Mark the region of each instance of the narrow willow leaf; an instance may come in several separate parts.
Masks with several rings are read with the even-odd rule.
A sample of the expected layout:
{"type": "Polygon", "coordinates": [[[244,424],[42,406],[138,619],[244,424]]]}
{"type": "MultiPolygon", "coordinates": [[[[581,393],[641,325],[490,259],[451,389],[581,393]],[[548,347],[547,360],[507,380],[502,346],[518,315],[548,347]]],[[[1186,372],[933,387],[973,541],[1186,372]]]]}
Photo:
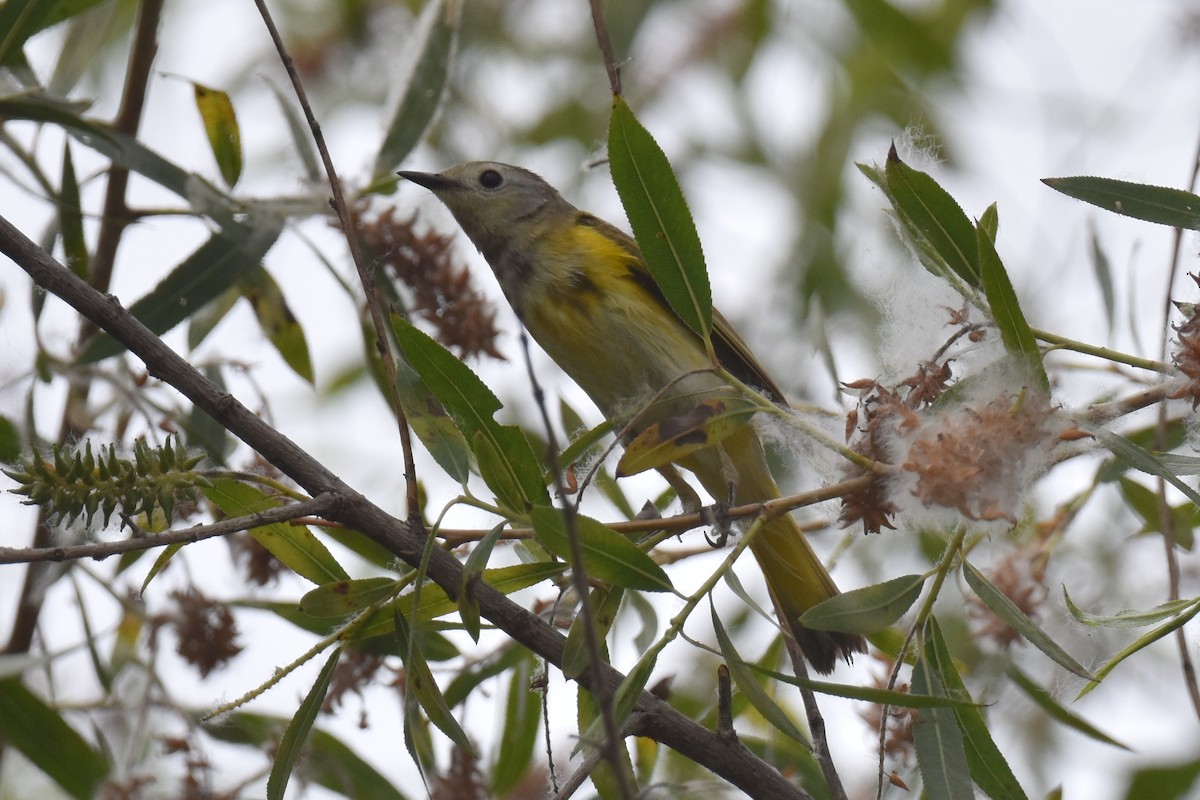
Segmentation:
{"type": "Polygon", "coordinates": [[[332,653],[288,726],[279,744],[268,780],[266,793],[268,800],[282,800],[293,769],[320,710],[342,651],[340,647],[332,653]]]}
{"type": "Polygon", "coordinates": [[[978,259],[982,275],[982,283],[994,321],[999,329],[1005,349],[1028,365],[1032,370],[1040,388],[1044,391],[1049,391],[1049,382],[1037,343],[1022,312],[1014,289],[992,241],[981,226],[977,231],[978,259]]]}
{"type": "Polygon", "coordinates": [[[241,294],[250,304],[263,332],[285,362],[296,375],[310,384],[315,383],[310,354],[303,328],[292,312],[278,284],[266,269],[260,265],[239,281],[238,288],[241,294]]]}
{"type": "Polygon", "coordinates": [[[387,597],[398,592],[398,581],[393,577],[375,577],[350,580],[341,580],[316,587],[305,594],[299,602],[299,609],[301,613],[316,617],[334,617],[343,618],[387,597]]]}
{"type": "Polygon", "coordinates": [[[15,423],[6,416],[0,415],[0,462],[10,463],[16,461],[21,453],[21,436],[15,423]]]}
{"type": "Polygon", "coordinates": [[[413,646],[407,621],[398,609],[393,609],[393,619],[399,651],[402,655],[406,674],[406,690],[411,692],[434,725],[462,750],[475,754],[475,747],[452,713],[433,676],[421,648],[413,646]]]}
{"type": "Polygon", "coordinates": [[[1182,599],[1166,602],[1147,611],[1125,610],[1113,615],[1096,615],[1085,612],[1076,605],[1070,597],[1064,584],[1063,589],[1064,598],[1069,612],[1080,623],[1093,627],[1103,627],[1119,629],[1134,629],[1157,623],[1177,615],[1196,603],[1196,599],[1182,599]]]}
{"type": "MultiPolygon", "coordinates": [[[[972,705],[954,707],[953,712],[963,738],[964,750],[973,783],[993,800],[1028,800],[1026,795],[992,737],[980,708],[972,705]]],[[[936,622],[927,629],[928,640],[926,649],[936,664],[936,671],[947,695],[970,702],[971,696],[955,666],[939,627],[936,622]]]]}
{"type": "Polygon", "coordinates": [[[1101,177],[1083,176],[1041,179],[1043,183],[1059,192],[1115,213],[1154,223],[1194,230],[1200,229],[1200,197],[1190,192],[1174,188],[1155,186],[1101,177]]]}
{"type": "Polygon", "coordinates": [[[979,262],[979,249],[975,228],[956,201],[930,176],[905,164],[900,158],[893,144],[889,151],[885,169],[886,185],[895,209],[928,243],[948,269],[971,287],[980,288],[982,284],[982,275],[979,262]]]}
{"type": "Polygon", "coordinates": [[[57,711],[31,692],[16,678],[0,679],[0,736],[63,789],[67,794],[80,800],[91,800],[110,770],[105,757],[90,746],[60,715],[57,711]]]}
{"type": "MultiPolygon", "coordinates": [[[[925,795],[932,800],[974,800],[975,796],[972,786],[963,737],[954,712],[946,708],[932,708],[920,711],[913,729],[913,737],[925,795]]],[[[913,667],[912,678],[913,690],[918,693],[941,695],[946,694],[932,637],[927,635],[924,652],[913,667]]],[[[936,621],[931,618],[928,629],[936,627],[936,621]]]]}
{"type": "Polygon", "coordinates": [[[712,298],[701,243],[678,181],[665,154],[651,135],[640,123],[622,97],[615,95],[609,133],[608,148],[612,178],[648,268],[670,306],[688,327],[707,340],[712,326],[712,298]]]}
{"type": "Polygon", "coordinates": [[[1172,453],[1163,452],[1154,454],[1163,467],[1177,476],[1189,476],[1200,475],[1200,458],[1172,453]]]}
{"type": "Polygon", "coordinates": [[[408,424],[440,467],[462,486],[469,480],[471,470],[470,459],[471,451],[462,432],[417,374],[407,363],[398,360],[396,364],[396,388],[408,424]]]}
{"type": "MultiPolygon", "coordinates": [[[[187,348],[195,351],[228,314],[243,296],[235,284],[223,292],[188,319],[187,338],[187,348]]],[[[261,264],[257,269],[262,269],[261,264]]]]}
{"type": "MultiPolygon", "coordinates": [[[[665,571],[634,543],[592,518],[577,514],[575,518],[575,534],[579,536],[583,560],[582,568],[587,576],[627,588],[648,591],[673,591],[673,587],[665,571]]],[[[552,552],[564,558],[570,558],[571,550],[569,535],[562,511],[549,505],[537,505],[531,513],[532,525],[539,541],[552,552]]]]}
{"type": "Polygon", "coordinates": [[[437,112],[445,87],[455,48],[460,3],[431,0],[425,6],[402,50],[408,57],[401,74],[392,85],[403,86],[375,162],[374,173],[376,183],[385,178],[394,185],[396,178],[391,174],[417,144],[437,112]]]}
{"type": "Polygon", "coordinates": [[[46,25],[45,21],[53,7],[59,4],[51,0],[11,0],[0,6],[0,65],[10,66],[20,63],[23,58],[22,48],[27,39],[46,25]]]}
{"type": "Polygon", "coordinates": [[[505,797],[514,789],[528,771],[532,763],[541,716],[541,693],[532,689],[531,684],[535,664],[533,658],[524,658],[512,670],[505,704],[502,728],[504,732],[503,746],[498,748],[495,764],[490,772],[492,797],[505,797]]]}
{"type": "MultiPolygon", "coordinates": [[[[591,654],[587,645],[586,622],[584,614],[578,613],[572,622],[562,654],[561,670],[566,678],[574,679],[585,672],[591,662],[591,654]]],[[[624,596],[624,589],[613,586],[600,586],[591,590],[589,607],[592,613],[593,627],[597,642],[603,643],[615,620],[624,596]]]]}
{"type": "Polygon", "coordinates": [[[1143,472],[1160,477],[1178,489],[1194,503],[1200,505],[1200,494],[1175,476],[1156,456],[1124,437],[1098,426],[1087,426],[1087,431],[1098,438],[1108,450],[1131,466],[1143,472]]]}
{"type": "MultiPolygon", "coordinates": [[[[503,594],[509,594],[559,576],[565,571],[566,565],[556,562],[539,562],[484,570],[483,581],[503,594]]],[[[440,586],[428,585],[422,588],[415,616],[418,621],[425,622],[458,611],[458,604],[449,598],[440,586]]],[[[355,629],[351,637],[357,641],[391,634],[393,622],[390,609],[383,609],[366,623],[355,629]]],[[[393,604],[412,617],[412,591],[401,595],[393,604]]]]}
{"type": "Polygon", "coordinates": [[[868,635],[886,628],[895,623],[912,605],[920,595],[925,579],[923,575],[905,575],[877,584],[838,594],[812,607],[799,618],[802,625],[815,629],[868,635]]]}
{"type": "Polygon", "coordinates": [[[240,131],[232,102],[226,92],[192,82],[195,102],[203,123],[207,138],[223,180],[228,187],[233,188],[240,178],[243,162],[240,131]]]}
{"type": "Polygon", "coordinates": [[[1010,678],[1031,700],[1045,711],[1054,720],[1094,740],[1132,752],[1130,748],[1099,730],[1082,718],[1057,703],[1049,693],[1016,667],[1011,665],[1008,672],[1010,678]]]}
{"type": "Polygon", "coordinates": [[[718,444],[750,421],[759,409],[755,404],[735,396],[724,398],[714,398],[698,403],[688,412],[655,422],[643,430],[627,445],[616,469],[616,477],[625,477],[674,463],[696,451],[718,444]]]}
{"type": "MultiPolygon", "coordinates": [[[[318,585],[349,579],[349,576],[307,526],[294,526],[284,522],[252,528],[249,533],[288,568],[318,585]]],[[[218,478],[202,491],[226,516],[236,517],[279,506],[279,500],[254,487],[229,479],[218,478]]]]}
{"type": "Polygon", "coordinates": [[[89,257],[84,234],[79,188],[73,164],[69,140],[64,142],[61,186],[59,198],[59,221],[66,264],[76,276],[87,280],[89,273],[89,257]]]}
{"type": "Polygon", "coordinates": [[[313,134],[309,126],[296,109],[290,96],[281,91],[273,81],[267,80],[267,84],[275,97],[287,124],[292,143],[304,167],[307,180],[314,183],[321,180],[324,174],[320,165],[312,138],[313,134]]]}
{"type": "MultiPolygon", "coordinates": [[[[646,651],[618,686],[613,696],[613,714],[615,727],[619,732],[633,710],[641,693],[645,688],[657,662],[658,651],[646,651]]],[[[592,713],[586,716],[580,713],[581,733],[574,753],[585,747],[591,748],[605,739],[605,729],[591,692],[580,692],[581,706],[585,696],[590,701],[592,713]]],[[[624,753],[624,747],[618,749],[624,753]]]]}
{"type": "Polygon", "coordinates": [[[710,608],[712,621],[718,645],[734,683],[742,694],[775,730],[807,746],[811,745],[786,712],[773,700],[741,658],[733,644],[712,603],[710,595],[710,608]]]}
{"type": "Polygon", "coordinates": [[[769,669],[753,663],[745,663],[749,669],[788,684],[823,694],[882,705],[916,709],[927,708],[942,708],[975,707],[980,704],[942,695],[928,695],[862,686],[799,678],[789,674],[769,669]]]}
{"type": "Polygon", "coordinates": [[[1028,641],[1065,669],[1088,680],[1094,680],[1092,675],[1033,622],[1016,604],[997,588],[978,570],[964,559],[963,564],[963,573],[967,583],[980,600],[1003,621],[1012,627],[1028,641]]]}
{"type": "MultiPolygon", "coordinates": [[[[531,456],[532,451],[524,434],[520,429],[510,426],[495,426],[488,430],[475,431],[471,443],[480,475],[495,494],[498,504],[513,514],[520,515],[535,504],[535,499],[544,499],[526,490],[530,488],[522,480],[518,465],[509,457],[511,453],[527,450],[531,456]]],[[[544,490],[544,486],[539,485],[539,489],[544,490]]]]}
{"type": "Polygon", "coordinates": [[[374,800],[405,800],[406,796],[392,785],[390,781],[339,739],[326,731],[315,730],[310,733],[306,757],[302,765],[303,775],[306,780],[318,784],[343,797],[352,798],[370,798],[374,800]]]}
{"type": "Polygon", "coordinates": [[[157,557],[154,563],[141,584],[140,591],[144,594],[152,580],[164,569],[174,556],[185,545],[182,543],[176,543],[164,547],[157,557]]]}
{"type": "Polygon", "coordinates": [[[481,580],[494,547],[506,527],[503,523],[496,526],[476,544],[463,566],[458,599],[458,609],[464,628],[474,641],[478,644],[480,628],[480,611],[478,602],[471,588],[481,580]]]}
{"type": "Polygon", "coordinates": [[[453,708],[461,704],[473,695],[478,686],[485,681],[513,670],[522,661],[531,657],[530,651],[510,640],[497,651],[481,660],[470,663],[456,674],[443,692],[448,705],[453,708]]]}
{"type": "Polygon", "coordinates": [[[1194,618],[1200,611],[1200,600],[1195,600],[1186,610],[1143,635],[1115,655],[1096,672],[1094,677],[1077,695],[1076,700],[1080,699],[1088,694],[1125,659],[1173,632],[1194,618]]]}
{"type": "MultiPolygon", "coordinates": [[[[238,225],[220,230],[167,275],[150,293],[130,306],[129,311],[155,334],[165,333],[217,297],[230,285],[240,280],[255,268],[274,244],[283,228],[280,219],[255,216],[253,225],[238,225]]],[[[94,338],[78,359],[83,363],[92,363],[124,352],[125,346],[105,333],[94,338]]]]}
{"type": "Polygon", "coordinates": [[[1109,329],[1110,335],[1115,321],[1116,301],[1111,262],[1101,243],[1099,235],[1094,223],[1089,221],[1090,254],[1093,271],[1100,289],[1104,305],[1106,318],[1109,329]]]}
{"type": "Polygon", "coordinates": [[[1151,797],[1155,800],[1195,800],[1197,780],[1200,776],[1200,758],[1174,765],[1145,767],[1135,770],[1124,800],[1146,800],[1151,797]]]}
{"type": "Polygon", "coordinates": [[[997,203],[993,202],[985,210],[977,222],[977,228],[985,233],[993,244],[997,241],[999,224],[997,203]]]}
{"type": "MultiPolygon", "coordinates": [[[[392,316],[393,329],[404,356],[428,388],[474,445],[477,432],[488,440],[488,456],[496,456],[495,464],[504,465],[519,494],[532,503],[547,502],[549,498],[537,458],[528,442],[518,429],[502,427],[494,421],[493,414],[501,408],[501,403],[484,383],[459,359],[429,336],[399,316],[392,316]]],[[[512,505],[515,510],[525,511],[520,505],[512,505]]]]}

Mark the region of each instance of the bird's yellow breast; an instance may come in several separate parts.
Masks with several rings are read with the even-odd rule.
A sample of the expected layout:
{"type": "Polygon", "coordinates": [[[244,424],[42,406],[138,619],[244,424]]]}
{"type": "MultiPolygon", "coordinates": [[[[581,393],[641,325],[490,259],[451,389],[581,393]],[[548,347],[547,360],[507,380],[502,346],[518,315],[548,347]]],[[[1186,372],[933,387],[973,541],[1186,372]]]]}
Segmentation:
{"type": "MultiPolygon", "coordinates": [[[[522,300],[524,321],[533,338],[589,395],[607,416],[621,416],[683,374],[711,367],[699,338],[680,321],[651,289],[652,283],[642,260],[627,245],[604,230],[590,224],[559,225],[537,239],[522,300]]],[[[712,376],[697,379],[704,384],[723,383],[712,376]]]]}

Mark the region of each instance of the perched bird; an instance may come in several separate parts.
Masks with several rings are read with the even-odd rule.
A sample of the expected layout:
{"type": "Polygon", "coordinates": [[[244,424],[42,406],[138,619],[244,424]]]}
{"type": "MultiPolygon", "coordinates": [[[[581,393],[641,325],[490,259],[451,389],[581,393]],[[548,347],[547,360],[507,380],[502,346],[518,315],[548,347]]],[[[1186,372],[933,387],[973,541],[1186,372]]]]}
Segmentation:
{"type": "MultiPolygon", "coordinates": [[[[619,428],[632,419],[630,438],[654,423],[679,422],[706,400],[731,396],[737,391],[715,371],[701,339],[672,312],[651,275],[634,240],[610,224],[573,206],[542,178],[525,169],[497,162],[470,162],[436,173],[401,171],[401,176],[432,191],[444,203],[492,268],[510,304],[532,337],[619,428]]],[[[751,544],[778,610],[811,666],[820,673],[830,673],[838,660],[866,650],[861,636],[807,629],[796,621],[805,610],[839,592],[793,518],[786,515],[769,520],[751,544]]],[[[779,498],[779,490],[768,467],[759,436],[752,425],[745,424],[718,444],[690,452],[677,464],[695,474],[708,493],[721,502],[750,503],[779,498]]],[[[777,403],[786,403],[782,392],[727,321],[715,310],[711,344],[723,369],[777,403]]],[[[663,473],[682,494],[690,491],[670,465],[663,473]]]]}

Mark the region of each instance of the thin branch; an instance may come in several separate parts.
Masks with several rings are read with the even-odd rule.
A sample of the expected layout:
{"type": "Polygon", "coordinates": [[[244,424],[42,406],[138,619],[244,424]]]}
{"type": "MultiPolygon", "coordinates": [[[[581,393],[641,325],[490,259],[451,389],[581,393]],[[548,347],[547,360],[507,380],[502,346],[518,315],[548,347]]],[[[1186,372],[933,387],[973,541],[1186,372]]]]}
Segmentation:
{"type": "Polygon", "coordinates": [[[589,0],[592,17],[598,45],[604,60],[609,79],[611,90],[614,96],[620,96],[622,92],[620,69],[620,65],[615,56],[603,9],[603,0],[589,0]]]}
{"type": "MultiPolygon", "coordinates": [[[[315,497],[329,492],[343,499],[329,517],[364,535],[410,565],[419,565],[426,537],[366,499],[309,454],[229,394],[215,385],[138,321],[115,298],[102,295],[65,268],[0,215],[0,251],[31,276],[35,284],[57,296],[114,337],[145,363],[150,374],[174,387],[207,414],[315,497]]],[[[655,740],[730,782],[748,795],[761,800],[800,800],[806,796],[776,769],[739,743],[731,745],[649,692],[640,693],[628,725],[632,732],[655,740]]],[[[561,665],[566,638],[543,620],[485,581],[474,582],[469,589],[483,616],[517,642],[555,665],[561,665]]],[[[454,600],[462,587],[463,566],[449,551],[434,547],[429,560],[428,576],[454,600]]],[[[607,664],[601,664],[601,680],[615,690],[625,676],[607,664]]],[[[576,681],[592,691],[596,688],[592,674],[586,671],[576,681]]]]}
{"type": "MultiPolygon", "coordinates": [[[[1169,583],[1168,600],[1177,600],[1180,596],[1180,573],[1176,551],[1175,517],[1167,499],[1166,482],[1161,476],[1156,481],[1156,501],[1158,518],[1163,540],[1169,583]]],[[[1170,320],[1173,307],[1171,292],[1178,273],[1183,233],[1182,228],[1175,228],[1171,260],[1165,290],[1163,309],[1163,334],[1160,354],[1163,361],[1167,359],[1170,341],[1170,320]]],[[[1200,686],[1190,651],[1189,635],[1181,625],[1175,632],[1175,638],[1180,655],[1182,676],[1195,712],[1200,717],[1200,686]]],[[[1155,436],[1155,447],[1160,450],[1164,448],[1167,436],[1168,418],[1165,402],[1158,407],[1155,436]]],[[[1198,140],[1188,186],[1194,188],[1200,175],[1200,140],[1198,140]]]]}
{"type": "Polygon", "coordinates": [[[634,792],[631,776],[627,774],[614,709],[614,694],[601,678],[600,668],[604,660],[600,641],[596,630],[590,589],[584,564],[582,544],[578,524],[578,509],[569,496],[561,474],[557,456],[558,450],[554,430],[546,406],[544,392],[537,378],[530,355],[528,335],[522,326],[519,337],[522,354],[536,406],[539,411],[547,439],[546,449],[548,464],[557,495],[561,498],[561,510],[570,548],[571,576],[572,584],[579,599],[579,609],[589,661],[588,670],[593,673],[595,684],[600,690],[594,693],[605,732],[605,740],[600,750],[612,769],[620,796],[632,799],[634,792]]]}
{"type": "MultiPolygon", "coordinates": [[[[818,489],[765,501],[721,508],[722,516],[731,520],[764,516],[772,518],[796,509],[838,499],[848,494],[865,489],[872,479],[868,476],[840,482],[818,489]]],[[[663,518],[627,520],[604,523],[608,528],[625,535],[638,536],[657,531],[679,534],[711,524],[704,510],[663,518]]],[[[451,547],[479,540],[488,534],[489,530],[440,529],[438,535],[451,547]]],[[[534,536],[531,528],[514,528],[502,534],[501,539],[525,539],[534,536]]],[[[809,532],[826,529],[831,523],[823,520],[813,520],[798,523],[802,531],[809,532]]]]}
{"type": "Polygon", "coordinates": [[[110,556],[177,544],[187,544],[206,539],[222,536],[265,525],[291,521],[309,515],[320,516],[335,506],[339,499],[334,494],[325,494],[311,500],[283,505],[248,515],[224,519],[217,522],[116,541],[57,547],[29,548],[0,547],[0,564],[52,562],[86,559],[102,560],[110,556]]]}
{"type": "Polygon", "coordinates": [[[387,395],[398,425],[405,471],[407,511],[408,522],[415,527],[422,527],[418,485],[409,427],[401,405],[396,380],[396,369],[387,332],[389,328],[381,307],[379,294],[373,274],[365,265],[355,228],[353,216],[345,199],[341,184],[318,122],[309,102],[298,73],[264,0],[254,0],[300,103],[325,169],[332,194],[331,203],[346,238],[348,248],[360,279],[376,333],[376,347],[387,376],[387,395]]]}

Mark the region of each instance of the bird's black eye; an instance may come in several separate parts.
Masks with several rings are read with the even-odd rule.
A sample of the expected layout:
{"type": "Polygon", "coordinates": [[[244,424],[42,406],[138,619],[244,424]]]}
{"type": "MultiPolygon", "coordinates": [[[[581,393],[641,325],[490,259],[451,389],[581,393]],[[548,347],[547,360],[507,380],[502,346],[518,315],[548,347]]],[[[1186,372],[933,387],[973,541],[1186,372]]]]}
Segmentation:
{"type": "Polygon", "coordinates": [[[487,169],[480,174],[479,178],[479,182],[484,188],[489,190],[498,188],[503,182],[503,177],[499,172],[493,169],[487,169]]]}

